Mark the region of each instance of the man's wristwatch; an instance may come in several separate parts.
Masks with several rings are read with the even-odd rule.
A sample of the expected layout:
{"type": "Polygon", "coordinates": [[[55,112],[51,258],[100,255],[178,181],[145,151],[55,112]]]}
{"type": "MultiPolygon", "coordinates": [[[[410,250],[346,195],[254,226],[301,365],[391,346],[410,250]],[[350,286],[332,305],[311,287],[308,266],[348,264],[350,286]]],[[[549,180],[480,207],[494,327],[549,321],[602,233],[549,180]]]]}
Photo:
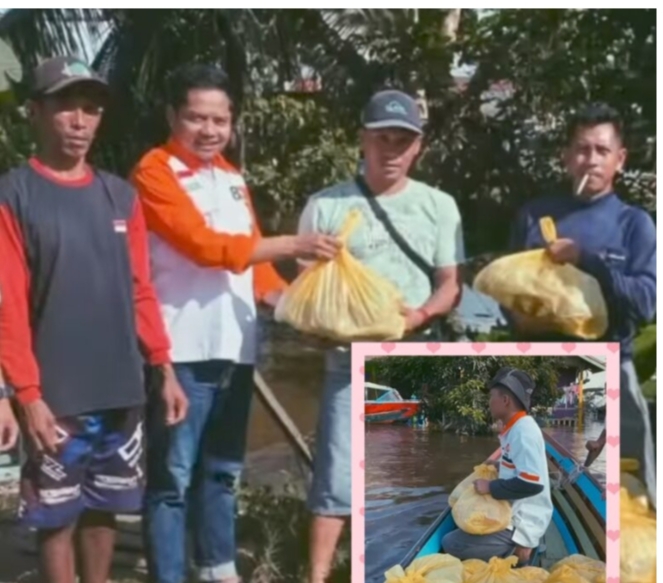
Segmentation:
{"type": "Polygon", "coordinates": [[[0,386],[0,401],[4,399],[8,399],[13,396],[13,392],[9,387],[5,386],[0,386]]]}

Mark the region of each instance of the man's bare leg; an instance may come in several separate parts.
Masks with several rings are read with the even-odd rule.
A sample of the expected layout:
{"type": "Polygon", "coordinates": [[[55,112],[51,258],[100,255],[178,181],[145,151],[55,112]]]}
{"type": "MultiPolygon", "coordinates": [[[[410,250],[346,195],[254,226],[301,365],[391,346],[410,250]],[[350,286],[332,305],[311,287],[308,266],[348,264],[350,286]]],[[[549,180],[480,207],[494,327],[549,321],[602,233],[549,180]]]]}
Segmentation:
{"type": "Polygon", "coordinates": [[[310,583],[324,583],[330,575],[335,551],[346,521],[346,517],[326,516],[317,515],[313,517],[310,535],[310,583]]]}
{"type": "Polygon", "coordinates": [[[116,535],[116,521],[114,515],[106,512],[87,510],[82,515],[78,523],[76,537],[79,571],[82,583],[107,583],[109,576],[113,555],[116,535]]]}
{"type": "Polygon", "coordinates": [[[74,554],[73,539],[74,525],[60,529],[38,530],[37,535],[37,540],[40,563],[41,576],[44,583],[75,583],[76,578],[74,554]]]}

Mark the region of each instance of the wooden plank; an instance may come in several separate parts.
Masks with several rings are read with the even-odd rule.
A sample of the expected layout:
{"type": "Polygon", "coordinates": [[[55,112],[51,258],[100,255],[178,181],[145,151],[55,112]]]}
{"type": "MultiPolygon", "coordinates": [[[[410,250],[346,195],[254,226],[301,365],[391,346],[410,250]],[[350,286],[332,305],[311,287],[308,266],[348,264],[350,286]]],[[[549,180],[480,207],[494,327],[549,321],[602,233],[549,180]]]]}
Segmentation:
{"type": "MultiPolygon", "coordinates": [[[[606,532],[594,511],[588,505],[584,500],[582,495],[578,491],[577,485],[565,484],[562,489],[569,497],[570,501],[583,525],[583,530],[588,531],[598,547],[596,558],[605,562],[606,554],[606,532]]],[[[548,458],[549,470],[564,473],[555,460],[548,458]]]]}
{"type": "Polygon", "coordinates": [[[582,553],[587,556],[597,559],[599,558],[593,542],[587,532],[575,511],[575,510],[559,490],[553,490],[552,493],[554,504],[557,506],[577,541],[582,553]]]}
{"type": "Polygon", "coordinates": [[[254,382],[257,389],[258,395],[272,417],[281,428],[289,442],[312,471],[313,466],[313,459],[309,449],[303,437],[290,417],[281,405],[276,397],[259,372],[255,370],[254,375],[254,382]]]}
{"type": "Polygon", "coordinates": [[[606,531],[604,526],[602,527],[594,514],[587,506],[575,488],[565,484],[564,490],[577,511],[580,515],[583,522],[600,548],[600,559],[605,561],[606,551],[606,531]]]}

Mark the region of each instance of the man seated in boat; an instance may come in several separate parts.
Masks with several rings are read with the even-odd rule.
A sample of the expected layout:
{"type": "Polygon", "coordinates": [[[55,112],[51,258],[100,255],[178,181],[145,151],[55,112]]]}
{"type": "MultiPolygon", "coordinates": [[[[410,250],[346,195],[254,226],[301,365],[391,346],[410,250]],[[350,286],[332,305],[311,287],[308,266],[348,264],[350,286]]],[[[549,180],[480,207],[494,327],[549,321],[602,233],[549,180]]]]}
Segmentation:
{"type": "Polygon", "coordinates": [[[498,461],[490,462],[498,466],[499,474],[496,480],[476,480],[473,485],[478,493],[491,495],[497,500],[509,500],[512,505],[512,522],[508,529],[489,535],[471,535],[458,529],[446,535],[443,540],[443,551],[463,560],[474,558],[486,561],[493,557],[507,557],[516,554],[520,565],[528,563],[534,549],[538,546],[551,521],[553,510],[550,489],[544,438],[540,428],[529,414],[531,394],[535,386],[530,376],[519,369],[504,366],[489,383],[490,390],[489,405],[491,416],[504,427],[499,435],[502,455],[498,461]]]}

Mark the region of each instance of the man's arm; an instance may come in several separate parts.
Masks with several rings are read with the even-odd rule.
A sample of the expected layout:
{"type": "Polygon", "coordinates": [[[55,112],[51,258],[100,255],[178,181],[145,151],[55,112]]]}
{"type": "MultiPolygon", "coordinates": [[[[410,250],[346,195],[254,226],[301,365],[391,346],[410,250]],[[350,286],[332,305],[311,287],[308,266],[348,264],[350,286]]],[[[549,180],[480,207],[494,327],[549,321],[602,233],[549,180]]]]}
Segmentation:
{"type": "Polygon", "coordinates": [[[149,255],[145,222],[140,203],[136,200],[131,218],[128,224],[128,242],[132,272],[134,296],[134,306],[139,344],[145,360],[152,365],[162,365],[170,363],[169,352],[170,346],[154,289],[151,282],[149,267],[149,255]]]}
{"type": "Polygon", "coordinates": [[[460,302],[462,295],[462,287],[461,268],[457,265],[439,268],[435,272],[435,276],[437,286],[430,298],[420,308],[432,316],[444,316],[451,312],[460,302]]]}
{"type": "Polygon", "coordinates": [[[442,206],[436,248],[433,260],[435,268],[435,287],[427,300],[415,310],[406,310],[406,328],[410,330],[418,328],[424,324],[428,319],[449,314],[453,309],[459,305],[462,295],[462,279],[461,266],[465,261],[465,252],[461,218],[455,201],[449,198],[449,203],[442,206]]]}
{"type": "Polygon", "coordinates": [[[490,492],[493,498],[500,500],[516,500],[531,497],[543,491],[544,487],[541,478],[542,471],[547,471],[547,462],[545,456],[545,450],[540,450],[535,443],[529,443],[520,432],[513,441],[511,451],[511,458],[516,469],[518,475],[508,480],[502,479],[495,480],[490,482],[490,492]],[[543,459],[538,459],[539,455],[543,459]]]}
{"type": "Polygon", "coordinates": [[[492,480],[490,483],[490,490],[491,496],[497,500],[517,500],[533,496],[543,491],[543,485],[528,482],[518,477],[507,479],[492,480]]]}
{"type": "Polygon", "coordinates": [[[250,234],[229,234],[216,231],[207,225],[203,216],[190,198],[181,188],[169,167],[153,159],[146,163],[140,163],[133,173],[131,179],[139,194],[147,227],[172,247],[191,261],[201,266],[222,269],[237,273],[245,271],[249,266],[299,256],[333,256],[337,248],[330,238],[324,236],[303,239],[288,235],[272,237],[265,239],[257,236],[255,231],[250,234]]]}
{"type": "Polygon", "coordinates": [[[0,452],[7,451],[13,448],[17,443],[19,431],[17,422],[12,409],[8,393],[1,370],[0,371],[0,452]]]}
{"type": "Polygon", "coordinates": [[[40,373],[37,361],[32,348],[32,333],[30,323],[29,301],[30,279],[21,230],[8,203],[0,204],[0,256],[2,263],[0,271],[0,287],[4,299],[0,305],[0,365],[15,392],[15,397],[23,412],[25,421],[25,432],[30,439],[33,447],[40,451],[55,451],[57,440],[54,416],[42,398],[40,373]]]}
{"type": "Polygon", "coordinates": [[[632,221],[626,240],[628,263],[623,269],[614,266],[606,257],[580,249],[577,265],[580,269],[596,278],[600,285],[611,313],[625,313],[625,317],[640,324],[644,324],[653,320],[656,312],[656,228],[651,218],[643,211],[637,210],[632,221]]]}
{"type": "Polygon", "coordinates": [[[148,159],[148,162],[141,162],[130,177],[138,192],[147,227],[183,255],[198,265],[205,267],[216,267],[240,273],[248,267],[257,242],[253,235],[232,235],[218,232],[207,226],[203,216],[190,198],[181,188],[169,167],[157,159],[148,159]]]}
{"type": "Polygon", "coordinates": [[[2,292],[2,302],[0,306],[0,364],[6,376],[7,381],[14,387],[16,399],[24,405],[41,399],[39,368],[32,347],[32,332],[30,326],[29,305],[28,301],[30,286],[30,280],[24,248],[22,232],[9,205],[5,203],[0,206],[0,288],[2,292]]]}
{"type": "Polygon", "coordinates": [[[147,233],[145,222],[140,203],[136,200],[134,206],[134,210],[128,225],[128,244],[132,273],[134,297],[134,308],[139,344],[145,360],[151,365],[161,368],[163,375],[162,397],[166,408],[166,424],[172,425],[182,421],[186,415],[188,402],[178,382],[169,357],[170,344],[160,311],[155,292],[150,279],[147,233]]]}

